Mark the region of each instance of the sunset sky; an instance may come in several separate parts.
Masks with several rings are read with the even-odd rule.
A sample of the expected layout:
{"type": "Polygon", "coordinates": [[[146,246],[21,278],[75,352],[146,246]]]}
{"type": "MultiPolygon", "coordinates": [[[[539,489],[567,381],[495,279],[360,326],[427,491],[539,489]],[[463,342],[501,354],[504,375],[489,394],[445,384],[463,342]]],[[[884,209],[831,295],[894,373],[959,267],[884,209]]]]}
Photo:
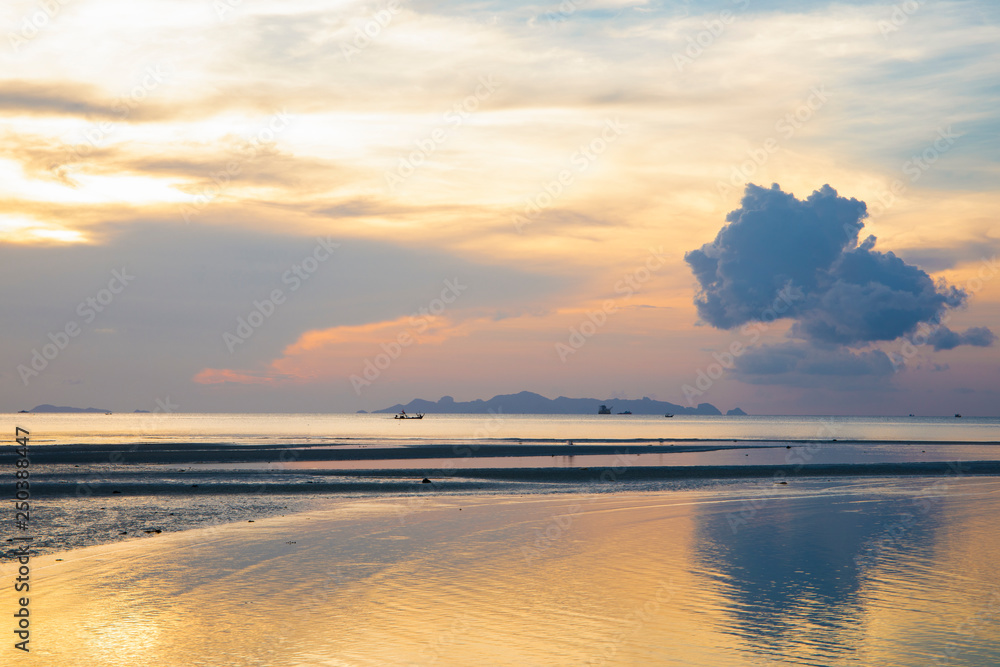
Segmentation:
{"type": "Polygon", "coordinates": [[[27,409],[39,403],[150,411],[167,399],[176,411],[353,411],[448,394],[461,401],[526,390],[550,396],[642,398],[743,408],[752,414],[1000,414],[1000,263],[1000,115],[1000,5],[989,0],[806,3],[779,0],[424,3],[240,0],[3,2],[0,53],[0,312],[3,318],[0,411],[27,409]]]}

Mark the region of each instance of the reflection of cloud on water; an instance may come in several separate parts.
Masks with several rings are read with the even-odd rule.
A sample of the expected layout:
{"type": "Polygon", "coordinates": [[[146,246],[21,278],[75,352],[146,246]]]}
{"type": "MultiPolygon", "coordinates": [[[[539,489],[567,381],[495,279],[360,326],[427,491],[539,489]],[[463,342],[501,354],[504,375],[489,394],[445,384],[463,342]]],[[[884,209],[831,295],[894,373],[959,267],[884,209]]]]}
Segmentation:
{"type": "Polygon", "coordinates": [[[800,651],[818,652],[828,656],[851,654],[861,645],[866,629],[864,581],[881,575],[874,570],[884,564],[907,566],[930,559],[942,508],[936,504],[927,511],[918,511],[911,494],[827,498],[815,494],[783,497],[784,491],[757,503],[753,517],[736,532],[722,514],[700,514],[696,555],[704,570],[715,574],[712,584],[728,598],[732,628],[756,649],[767,647],[784,653],[800,651]],[[909,516],[905,530],[893,530],[891,541],[885,541],[887,530],[909,516]],[[871,558],[873,544],[882,546],[871,558]]]}

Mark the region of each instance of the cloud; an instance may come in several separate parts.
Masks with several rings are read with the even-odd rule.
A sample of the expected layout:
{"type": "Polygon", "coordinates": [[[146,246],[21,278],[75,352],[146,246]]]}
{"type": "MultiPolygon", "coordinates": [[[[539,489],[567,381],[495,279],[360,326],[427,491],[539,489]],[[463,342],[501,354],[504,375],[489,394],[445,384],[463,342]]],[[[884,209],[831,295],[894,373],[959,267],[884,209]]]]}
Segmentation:
{"type": "Polygon", "coordinates": [[[204,368],[194,375],[193,381],[200,384],[217,384],[222,383],[279,385],[289,383],[304,383],[345,379],[350,373],[363,371],[365,357],[373,357],[394,346],[396,356],[412,345],[435,344],[439,345],[459,336],[465,336],[492,327],[496,319],[489,317],[450,318],[416,314],[391,320],[307,331],[283,350],[281,356],[254,370],[218,368],[204,368]],[[386,343],[383,348],[375,343],[386,343]]]}
{"type": "Polygon", "coordinates": [[[935,272],[951,269],[960,264],[988,261],[990,257],[995,257],[1000,249],[1000,239],[983,239],[974,241],[961,242],[951,246],[917,247],[900,250],[899,255],[929,271],[935,272]]]}
{"type": "Polygon", "coordinates": [[[780,345],[767,345],[749,350],[735,360],[734,372],[740,379],[755,384],[784,384],[796,386],[823,386],[845,389],[857,386],[866,386],[892,375],[895,369],[889,356],[880,350],[858,352],[843,348],[820,348],[801,343],[788,342],[780,345]]]}
{"type": "MultiPolygon", "coordinates": [[[[969,297],[965,291],[933,281],[925,271],[902,260],[891,252],[874,251],[875,236],[868,236],[859,246],[858,241],[867,213],[865,202],[841,197],[827,184],[802,201],[774,185],[768,189],[748,183],[740,207],[730,213],[714,241],[684,255],[701,287],[695,301],[700,318],[715,327],[729,329],[748,322],[788,318],[794,320],[789,335],[816,345],[861,347],[881,341],[891,341],[914,332],[920,324],[939,323],[944,310],[964,305],[969,297]]],[[[949,338],[942,332],[942,343],[990,345],[993,335],[988,329],[975,329],[969,337],[949,338]]]]}
{"type": "Polygon", "coordinates": [[[96,85],[58,79],[47,81],[0,80],[0,111],[13,115],[73,117],[95,121],[130,122],[154,121],[187,117],[191,112],[191,105],[204,112],[203,107],[213,104],[215,100],[199,100],[186,105],[171,104],[146,99],[165,79],[167,71],[159,65],[146,69],[145,82],[137,83],[130,91],[116,96],[96,85]]]}
{"type": "Polygon", "coordinates": [[[722,228],[714,241],[686,254],[685,258],[703,289],[695,301],[700,317],[717,328],[731,328],[753,320],[763,319],[762,313],[773,305],[781,290],[787,287],[799,288],[810,295],[821,294],[824,278],[847,248],[854,246],[867,213],[863,202],[843,199],[829,186],[815,192],[805,201],[799,201],[793,195],[782,192],[775,183],[770,190],[750,184],[746,189],[740,208],[728,214],[726,220],[730,223],[722,228]]]}
{"type": "Polygon", "coordinates": [[[102,117],[109,117],[113,115],[112,107],[102,98],[98,89],[90,85],[62,81],[58,82],[37,82],[13,80],[0,81],[0,110],[7,112],[37,114],[76,115],[102,117]]]}
{"type": "Polygon", "coordinates": [[[991,330],[985,327],[972,327],[961,333],[953,331],[947,327],[942,326],[929,335],[927,343],[932,345],[935,351],[944,350],[950,350],[960,345],[967,345],[979,347],[989,347],[994,343],[997,337],[991,330]]]}

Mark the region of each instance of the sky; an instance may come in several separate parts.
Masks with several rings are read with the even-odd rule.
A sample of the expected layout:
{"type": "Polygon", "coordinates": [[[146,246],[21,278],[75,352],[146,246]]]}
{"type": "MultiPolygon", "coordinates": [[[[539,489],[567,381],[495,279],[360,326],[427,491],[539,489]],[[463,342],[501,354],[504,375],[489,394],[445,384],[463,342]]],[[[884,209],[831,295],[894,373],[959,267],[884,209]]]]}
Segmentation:
{"type": "Polygon", "coordinates": [[[0,6],[0,312],[3,318],[0,411],[15,411],[43,403],[124,411],[349,412],[450,395],[461,401],[527,390],[551,397],[650,398],[688,405],[705,402],[758,414],[999,415],[1000,231],[995,217],[1000,201],[1000,5],[985,0],[866,2],[564,0],[560,3],[491,2],[195,0],[133,2],[102,0],[13,1],[0,6]]]}

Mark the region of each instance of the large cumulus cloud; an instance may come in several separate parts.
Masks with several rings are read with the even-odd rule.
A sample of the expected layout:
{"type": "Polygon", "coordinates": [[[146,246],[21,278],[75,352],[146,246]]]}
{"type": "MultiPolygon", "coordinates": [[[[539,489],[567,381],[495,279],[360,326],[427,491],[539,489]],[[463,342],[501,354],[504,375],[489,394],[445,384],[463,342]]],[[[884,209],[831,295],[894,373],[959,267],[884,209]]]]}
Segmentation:
{"type": "Polygon", "coordinates": [[[740,207],[730,213],[714,241],[684,255],[701,287],[695,301],[700,319],[717,328],[729,329],[752,322],[791,319],[790,337],[798,341],[776,346],[765,346],[738,360],[735,372],[756,381],[779,382],[815,375],[885,376],[892,367],[888,356],[879,350],[859,351],[876,343],[910,337],[919,330],[935,350],[947,350],[961,345],[990,346],[997,337],[984,326],[957,333],[942,324],[946,310],[964,305],[969,297],[965,291],[934,281],[923,269],[907,263],[893,253],[876,251],[874,235],[858,243],[867,213],[865,202],[841,197],[827,184],[802,201],[773,184],[770,189],[750,184],[746,188],[740,207]]]}
{"type": "Polygon", "coordinates": [[[794,319],[791,336],[818,344],[859,347],[912,334],[923,323],[933,323],[942,344],[936,349],[948,349],[960,344],[990,344],[993,333],[978,328],[959,335],[938,324],[945,310],[963,305],[969,296],[960,289],[935,283],[925,271],[904,261],[892,253],[876,251],[873,235],[858,243],[868,210],[862,200],[842,198],[827,184],[802,201],[775,185],[768,189],[751,184],[747,186],[739,209],[730,212],[714,241],[684,255],[702,287],[695,300],[700,318],[718,328],[732,328],[748,322],[778,317],[794,319]]]}
{"type": "MultiPolygon", "coordinates": [[[[703,289],[696,300],[700,317],[717,328],[731,328],[752,320],[762,319],[764,311],[771,307],[781,289],[791,286],[816,297],[826,291],[829,272],[847,248],[857,246],[857,239],[867,213],[863,201],[841,199],[829,185],[816,192],[803,202],[773,186],[770,190],[748,184],[739,209],[732,211],[726,218],[728,224],[721,229],[715,240],[684,255],[703,289]]],[[[804,304],[796,301],[795,311],[801,311],[804,304]]]]}

